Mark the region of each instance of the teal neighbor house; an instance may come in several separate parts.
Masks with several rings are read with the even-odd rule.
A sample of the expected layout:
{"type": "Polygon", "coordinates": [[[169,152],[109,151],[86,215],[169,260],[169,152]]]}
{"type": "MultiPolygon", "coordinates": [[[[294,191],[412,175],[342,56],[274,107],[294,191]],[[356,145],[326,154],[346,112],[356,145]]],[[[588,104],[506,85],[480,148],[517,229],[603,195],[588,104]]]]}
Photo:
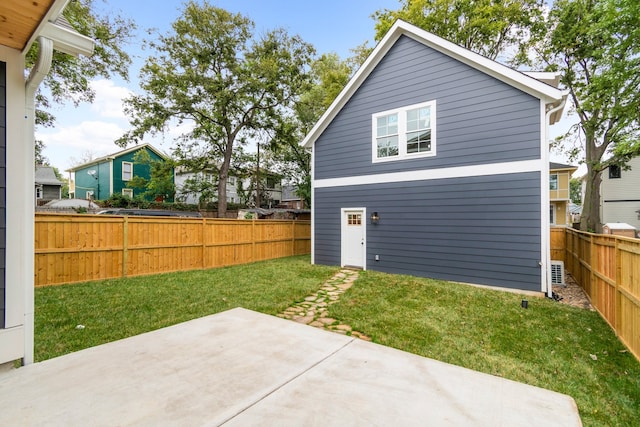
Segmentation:
{"type": "Polygon", "coordinates": [[[127,185],[135,176],[150,180],[150,164],[136,162],[135,156],[142,150],[146,150],[150,157],[151,161],[166,161],[167,157],[160,151],[149,144],[141,144],[122,151],[98,158],[86,163],[68,169],[73,186],[70,190],[70,196],[81,199],[105,200],[114,194],[121,194],[132,198],[143,193],[145,189],[131,188],[127,185]]]}

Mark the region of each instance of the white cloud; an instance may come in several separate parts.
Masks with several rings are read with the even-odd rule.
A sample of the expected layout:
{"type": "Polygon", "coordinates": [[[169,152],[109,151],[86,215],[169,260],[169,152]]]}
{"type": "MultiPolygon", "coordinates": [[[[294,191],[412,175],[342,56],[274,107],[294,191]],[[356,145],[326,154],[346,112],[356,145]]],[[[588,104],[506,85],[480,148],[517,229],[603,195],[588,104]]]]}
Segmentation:
{"type": "Polygon", "coordinates": [[[91,88],[95,91],[96,96],[94,101],[91,105],[91,110],[97,113],[100,117],[113,118],[126,118],[123,107],[123,100],[133,94],[127,87],[117,86],[111,81],[105,79],[90,81],[91,88]]]}
{"type": "Polygon", "coordinates": [[[45,145],[45,150],[44,154],[50,161],[55,166],[62,169],[66,169],[72,166],[71,163],[72,158],[80,159],[85,152],[89,151],[98,156],[106,155],[123,149],[114,144],[115,140],[124,134],[125,130],[116,124],[102,121],[84,121],[76,125],[58,127],[50,132],[37,132],[36,138],[42,140],[45,145]]]}

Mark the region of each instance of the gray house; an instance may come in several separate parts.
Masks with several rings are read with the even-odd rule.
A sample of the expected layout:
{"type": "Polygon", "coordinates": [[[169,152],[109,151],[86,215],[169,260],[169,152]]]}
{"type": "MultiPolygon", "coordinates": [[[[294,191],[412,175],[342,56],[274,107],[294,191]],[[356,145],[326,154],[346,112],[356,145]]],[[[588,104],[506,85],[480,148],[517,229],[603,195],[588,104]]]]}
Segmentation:
{"type": "Polygon", "coordinates": [[[62,182],[56,177],[53,167],[38,165],[35,170],[35,194],[36,204],[38,200],[52,200],[61,198],[61,194],[62,182]]]}
{"type": "Polygon", "coordinates": [[[553,73],[522,73],[476,54],[402,21],[398,20],[303,141],[304,145],[312,150],[312,228],[312,263],[347,266],[478,284],[550,293],[548,125],[559,121],[567,95],[556,88],[558,76],[553,73]]]}

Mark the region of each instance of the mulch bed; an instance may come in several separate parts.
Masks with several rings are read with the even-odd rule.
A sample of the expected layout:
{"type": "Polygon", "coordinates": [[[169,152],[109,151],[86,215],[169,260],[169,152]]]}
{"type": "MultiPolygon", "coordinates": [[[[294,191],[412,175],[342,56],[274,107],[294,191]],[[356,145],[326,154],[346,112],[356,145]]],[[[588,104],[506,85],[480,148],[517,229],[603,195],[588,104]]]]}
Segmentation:
{"type": "Polygon", "coordinates": [[[553,286],[554,299],[561,303],[585,309],[594,310],[594,309],[584,291],[570,274],[566,273],[565,281],[567,286],[553,286]]]}

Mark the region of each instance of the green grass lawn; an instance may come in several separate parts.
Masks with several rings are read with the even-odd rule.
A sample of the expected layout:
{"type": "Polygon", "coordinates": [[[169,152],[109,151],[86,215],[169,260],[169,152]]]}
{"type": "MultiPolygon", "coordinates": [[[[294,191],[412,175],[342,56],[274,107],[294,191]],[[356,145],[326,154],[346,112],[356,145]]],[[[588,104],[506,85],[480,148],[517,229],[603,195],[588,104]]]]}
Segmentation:
{"type": "MultiPolygon", "coordinates": [[[[440,281],[366,271],[330,310],[330,315],[373,338],[374,342],[461,366],[571,395],[577,402],[585,426],[638,426],[640,418],[640,365],[624,347],[597,313],[562,305],[547,299],[529,297],[529,309],[519,307],[523,296],[440,281]]],[[[42,360],[240,306],[269,314],[276,314],[315,291],[339,269],[334,267],[310,266],[308,255],[211,270],[186,272],[40,288],[36,288],[35,360],[42,360]]]]}
{"type": "Polygon", "coordinates": [[[367,271],[360,273],[360,279],[330,309],[330,315],[371,337],[374,342],[449,363],[571,395],[576,400],[585,426],[640,426],[640,364],[624,347],[598,313],[560,304],[548,299],[529,297],[529,309],[521,309],[521,295],[426,279],[367,271]]]}
{"type": "Polygon", "coordinates": [[[244,265],[214,269],[127,278],[39,288],[35,288],[35,360],[40,361],[75,351],[234,308],[241,307],[269,314],[276,314],[320,288],[325,281],[339,270],[334,267],[311,266],[307,255],[244,265]],[[83,325],[85,329],[76,329],[77,325],[83,325]]]}

